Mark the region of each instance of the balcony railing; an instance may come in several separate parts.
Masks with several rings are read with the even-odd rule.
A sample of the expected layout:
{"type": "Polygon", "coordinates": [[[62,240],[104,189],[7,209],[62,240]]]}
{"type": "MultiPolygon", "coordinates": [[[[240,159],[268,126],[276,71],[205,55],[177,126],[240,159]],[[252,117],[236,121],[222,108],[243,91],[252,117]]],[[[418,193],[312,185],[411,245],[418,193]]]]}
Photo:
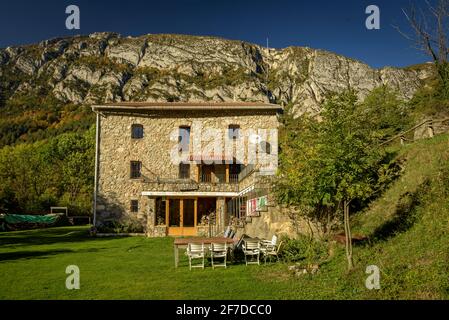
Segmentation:
{"type": "Polygon", "coordinates": [[[239,174],[230,174],[229,177],[229,182],[232,183],[238,183],[239,181],[239,174]]]}
{"type": "Polygon", "coordinates": [[[212,181],[212,174],[210,173],[201,173],[200,178],[200,182],[203,183],[211,183],[212,181]]]}
{"type": "Polygon", "coordinates": [[[230,183],[234,184],[239,182],[239,175],[237,174],[230,174],[229,177],[229,182],[227,182],[226,175],[224,174],[204,173],[200,173],[200,183],[230,183]]]}

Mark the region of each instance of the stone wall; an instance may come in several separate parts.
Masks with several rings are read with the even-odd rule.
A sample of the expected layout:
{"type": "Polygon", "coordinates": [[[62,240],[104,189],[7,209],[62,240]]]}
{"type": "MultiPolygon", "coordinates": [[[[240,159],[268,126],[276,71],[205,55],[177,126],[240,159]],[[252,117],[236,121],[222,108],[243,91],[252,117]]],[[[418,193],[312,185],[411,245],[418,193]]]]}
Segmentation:
{"type": "MultiPolygon", "coordinates": [[[[154,224],[154,209],[151,204],[152,199],[140,195],[144,191],[182,191],[182,186],[178,184],[162,183],[156,181],[177,177],[179,168],[177,163],[172,161],[171,152],[177,143],[178,127],[183,126],[190,126],[194,128],[199,123],[204,128],[210,128],[221,129],[223,145],[225,140],[224,136],[227,132],[228,126],[232,124],[239,125],[241,129],[274,129],[278,127],[277,115],[275,111],[233,110],[223,110],[177,111],[155,111],[145,114],[122,114],[110,112],[103,113],[101,117],[99,159],[99,190],[97,200],[97,221],[100,223],[107,220],[131,219],[140,221],[147,229],[154,224]],[[130,179],[130,161],[142,161],[142,177],[138,179],[130,179]],[[142,139],[131,139],[131,128],[132,124],[142,124],[144,129],[144,135],[142,139]],[[139,200],[139,210],[136,214],[130,212],[130,200],[139,200]]],[[[198,191],[236,191],[236,185],[229,184],[198,184],[198,191]]],[[[191,148],[199,133],[191,130],[191,148]]],[[[248,136],[241,137],[246,151],[249,141],[248,136]]],[[[191,179],[196,179],[195,165],[191,165],[191,179]]],[[[205,146],[208,139],[200,139],[201,145],[205,146]]],[[[242,162],[248,161],[248,157],[245,152],[242,162]]],[[[277,153],[272,160],[277,162],[277,153]]]]}
{"type": "Polygon", "coordinates": [[[306,221],[296,217],[293,208],[276,205],[273,206],[269,206],[267,211],[261,212],[259,217],[254,217],[248,218],[243,228],[236,228],[238,238],[239,237],[244,234],[254,237],[267,239],[271,239],[274,234],[279,237],[284,235],[294,239],[299,234],[310,234],[310,230],[306,221]]]}
{"type": "Polygon", "coordinates": [[[273,190],[274,176],[268,176],[263,174],[256,169],[252,174],[242,180],[239,186],[241,191],[250,186],[254,186],[255,193],[267,194],[268,198],[268,202],[267,211],[259,211],[259,216],[251,217],[246,217],[243,227],[236,228],[238,238],[244,234],[254,237],[269,239],[274,235],[280,236],[285,235],[289,237],[294,238],[301,234],[309,234],[312,226],[314,234],[318,234],[318,230],[316,226],[310,225],[304,219],[298,218],[297,213],[293,207],[282,206],[277,203],[273,190]]]}
{"type": "Polygon", "coordinates": [[[198,183],[194,180],[186,181],[181,180],[170,182],[148,182],[142,179],[142,183],[144,191],[171,191],[176,192],[188,191],[205,192],[237,192],[239,189],[239,185],[235,183],[198,183]]]}

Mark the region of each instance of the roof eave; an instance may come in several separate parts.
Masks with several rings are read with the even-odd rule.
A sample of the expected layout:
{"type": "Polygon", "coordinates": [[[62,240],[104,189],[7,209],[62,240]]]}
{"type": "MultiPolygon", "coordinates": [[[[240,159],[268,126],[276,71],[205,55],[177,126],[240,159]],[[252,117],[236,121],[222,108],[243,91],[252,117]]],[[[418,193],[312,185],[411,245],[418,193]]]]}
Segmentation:
{"type": "Polygon", "coordinates": [[[149,111],[180,110],[193,111],[200,110],[204,111],[213,110],[274,110],[279,111],[284,109],[278,105],[267,105],[235,106],[178,106],[122,106],[116,105],[112,106],[104,105],[92,105],[91,107],[93,111],[113,111],[117,110],[134,111],[149,111]]]}

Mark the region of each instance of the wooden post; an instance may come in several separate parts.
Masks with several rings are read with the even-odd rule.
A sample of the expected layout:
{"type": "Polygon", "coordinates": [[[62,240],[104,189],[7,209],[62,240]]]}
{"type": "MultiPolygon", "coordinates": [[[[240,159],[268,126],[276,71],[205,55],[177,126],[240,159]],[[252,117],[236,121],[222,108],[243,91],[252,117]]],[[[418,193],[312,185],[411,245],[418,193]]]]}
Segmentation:
{"type": "Polygon", "coordinates": [[[169,199],[165,198],[167,199],[165,199],[166,206],[165,210],[166,208],[165,223],[168,228],[169,226],[169,199]]]}
{"type": "Polygon", "coordinates": [[[194,201],[194,226],[197,227],[197,211],[198,201],[198,197],[196,197],[194,201]]]}
{"type": "Polygon", "coordinates": [[[226,164],[226,175],[225,173],[226,177],[226,183],[229,183],[230,181],[230,172],[229,168],[230,170],[230,165],[228,164],[226,164]]]}
{"type": "Polygon", "coordinates": [[[427,127],[428,134],[429,138],[433,138],[434,136],[433,122],[434,121],[430,120],[427,127]]]}
{"type": "Polygon", "coordinates": [[[177,245],[175,243],[174,245],[174,252],[175,264],[175,268],[179,267],[178,266],[179,260],[179,250],[177,245]]]}
{"type": "Polygon", "coordinates": [[[183,207],[184,209],[184,200],[182,199],[180,199],[180,227],[183,227],[183,222],[184,212],[183,207]]]}
{"type": "Polygon", "coordinates": [[[198,184],[201,180],[200,181],[201,176],[200,178],[201,170],[201,165],[199,164],[198,163],[196,167],[197,173],[196,171],[197,180],[198,184]]]}

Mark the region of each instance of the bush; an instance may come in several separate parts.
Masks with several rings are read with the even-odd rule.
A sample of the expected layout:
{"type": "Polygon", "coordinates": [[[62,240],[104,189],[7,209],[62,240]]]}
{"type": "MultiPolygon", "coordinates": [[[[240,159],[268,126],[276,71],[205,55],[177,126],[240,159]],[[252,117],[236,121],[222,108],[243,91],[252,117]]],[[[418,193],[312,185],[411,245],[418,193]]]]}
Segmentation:
{"type": "Polygon", "coordinates": [[[449,160],[447,155],[439,159],[439,169],[437,173],[436,179],[437,185],[439,188],[440,192],[442,196],[448,196],[449,194],[449,168],[447,164],[449,160]]]}
{"type": "Polygon", "coordinates": [[[285,262],[304,262],[308,264],[312,264],[313,263],[318,264],[325,260],[328,256],[328,248],[326,243],[313,239],[311,239],[305,236],[301,236],[297,239],[283,238],[284,245],[282,246],[280,255],[285,262]]]}
{"type": "Polygon", "coordinates": [[[141,233],[145,232],[143,225],[138,221],[129,219],[131,220],[126,220],[121,222],[115,221],[106,221],[101,224],[97,227],[97,231],[100,233],[141,233]]]}

